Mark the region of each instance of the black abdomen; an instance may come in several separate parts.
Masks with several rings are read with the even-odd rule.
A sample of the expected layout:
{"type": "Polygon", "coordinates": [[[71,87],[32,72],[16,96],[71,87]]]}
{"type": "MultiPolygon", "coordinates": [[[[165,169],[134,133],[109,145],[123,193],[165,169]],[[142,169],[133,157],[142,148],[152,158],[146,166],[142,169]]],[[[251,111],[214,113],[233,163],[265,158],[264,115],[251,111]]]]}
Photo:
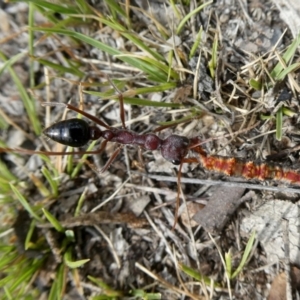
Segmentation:
{"type": "Polygon", "coordinates": [[[65,120],[54,124],[44,130],[44,134],[48,137],[57,142],[69,146],[76,147],[80,147],[86,145],[90,139],[90,128],[87,122],[81,119],[74,118],[72,119],[65,120]]]}

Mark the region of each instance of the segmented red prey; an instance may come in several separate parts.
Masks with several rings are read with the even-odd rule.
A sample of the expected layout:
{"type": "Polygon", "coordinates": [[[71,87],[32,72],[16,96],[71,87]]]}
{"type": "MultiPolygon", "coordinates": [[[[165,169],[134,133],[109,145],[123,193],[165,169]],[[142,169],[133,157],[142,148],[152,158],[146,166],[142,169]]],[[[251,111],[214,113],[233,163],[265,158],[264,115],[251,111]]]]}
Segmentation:
{"type": "Polygon", "coordinates": [[[282,181],[286,182],[290,184],[295,184],[300,185],[300,174],[298,171],[290,169],[286,169],[280,166],[267,163],[263,162],[260,163],[251,161],[244,161],[240,159],[232,157],[225,157],[214,155],[208,155],[204,153],[199,153],[198,162],[207,170],[222,173],[226,175],[231,176],[243,177],[247,179],[256,179],[261,181],[268,180],[282,181]]]}

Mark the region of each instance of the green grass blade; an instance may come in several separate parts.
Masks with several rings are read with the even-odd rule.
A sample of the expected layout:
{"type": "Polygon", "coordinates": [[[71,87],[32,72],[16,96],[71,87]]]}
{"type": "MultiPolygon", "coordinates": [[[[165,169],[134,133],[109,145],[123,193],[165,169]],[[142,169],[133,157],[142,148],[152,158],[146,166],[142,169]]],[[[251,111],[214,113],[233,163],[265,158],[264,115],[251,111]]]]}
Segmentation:
{"type": "MultiPolygon", "coordinates": [[[[41,132],[41,128],[40,123],[39,123],[35,106],[35,101],[29,96],[20,80],[14,70],[9,66],[7,66],[7,70],[8,70],[19,92],[25,108],[30,121],[34,131],[39,136],[41,132]]],[[[0,52],[0,58],[4,61],[6,61],[6,57],[0,52]]]]}
{"type": "Polygon", "coordinates": [[[50,34],[55,34],[53,33],[69,36],[88,44],[109,54],[113,56],[119,56],[119,59],[129,64],[130,65],[139,69],[158,81],[159,82],[163,81],[165,82],[168,76],[162,77],[156,75],[161,73],[161,71],[143,60],[132,57],[123,56],[124,53],[121,52],[116,49],[105,44],[88,36],[81,33],[69,30],[57,28],[48,28],[36,27],[32,29],[36,31],[46,32],[50,34]]]}
{"type": "Polygon", "coordinates": [[[234,279],[242,270],[245,266],[253,249],[253,247],[255,240],[256,236],[256,232],[254,230],[251,235],[248,241],[244,252],[243,255],[242,259],[238,267],[234,273],[232,274],[231,278],[234,279]]]}
{"type": "Polygon", "coordinates": [[[49,211],[44,208],[42,210],[44,214],[47,219],[58,232],[62,232],[62,234],[65,230],[64,228],[60,223],[49,211]]]}
{"type": "Polygon", "coordinates": [[[135,289],[130,292],[130,295],[135,298],[139,299],[154,300],[158,300],[162,299],[162,294],[160,293],[148,293],[141,289],[135,289]]]}
{"type": "Polygon", "coordinates": [[[118,2],[111,0],[105,0],[105,1],[107,5],[110,9],[112,13],[116,16],[116,14],[120,14],[122,17],[127,18],[127,16],[125,12],[120,6],[118,3],[118,2]]]}
{"type": "Polygon", "coordinates": [[[32,182],[37,188],[37,189],[42,196],[45,197],[50,197],[51,195],[50,191],[48,189],[40,179],[40,178],[36,176],[32,173],[29,173],[28,175],[32,182]]]}
{"type": "Polygon", "coordinates": [[[163,122],[158,122],[159,125],[165,127],[169,127],[177,125],[193,119],[199,118],[199,112],[195,111],[188,115],[179,119],[163,122]]]}
{"type": "Polygon", "coordinates": [[[41,170],[42,174],[44,175],[48,182],[51,188],[52,194],[52,196],[57,197],[58,195],[58,185],[56,180],[54,179],[53,178],[53,174],[51,174],[47,168],[43,166],[41,170]]]}
{"type": "Polygon", "coordinates": [[[79,201],[78,199],[78,203],[75,210],[74,217],[76,217],[80,215],[80,212],[85,200],[86,193],[87,191],[87,187],[86,187],[83,192],[80,196],[79,201]]]}
{"type": "Polygon", "coordinates": [[[9,289],[12,292],[20,285],[30,280],[35,273],[40,267],[42,265],[43,261],[44,260],[40,259],[35,261],[31,264],[25,267],[21,268],[20,272],[17,277],[16,274],[15,274],[13,282],[9,289]]]}
{"type": "Polygon", "coordinates": [[[22,205],[32,217],[36,219],[37,221],[42,222],[42,220],[35,212],[32,208],[31,206],[25,198],[17,188],[12,184],[10,184],[11,189],[14,193],[19,201],[22,205]]]}
{"type": "MultiPolygon", "coordinates": [[[[179,264],[180,269],[186,274],[198,281],[202,281],[208,286],[210,286],[211,282],[211,280],[210,278],[203,275],[198,272],[200,271],[195,270],[192,268],[182,264],[179,264]]],[[[217,283],[214,283],[214,287],[219,287],[221,286],[217,283]]]]}
{"type": "Polygon", "coordinates": [[[192,47],[189,55],[189,59],[190,59],[195,56],[195,54],[197,50],[198,49],[201,42],[202,35],[203,31],[203,29],[202,24],[200,28],[200,29],[197,35],[192,47]]]}
{"type": "Polygon", "coordinates": [[[89,259],[84,259],[76,261],[72,261],[72,257],[71,248],[70,248],[65,252],[64,257],[64,262],[69,268],[73,269],[78,268],[82,266],[91,260],[89,259]]]}
{"type": "Polygon", "coordinates": [[[293,72],[297,71],[300,67],[300,63],[295,63],[282,70],[282,72],[277,76],[277,80],[283,80],[285,76],[292,72],[293,72]]]}
{"type": "MultiPolygon", "coordinates": [[[[67,157],[67,161],[66,170],[67,174],[72,174],[74,170],[74,156],[72,155],[68,155],[67,157]]],[[[66,152],[67,153],[73,152],[74,150],[75,149],[71,147],[67,147],[66,152]]]]}
{"type": "Polygon", "coordinates": [[[7,287],[4,287],[4,293],[6,297],[6,299],[11,300],[15,299],[14,298],[10,292],[9,291],[7,287]]]}
{"type": "Polygon", "coordinates": [[[178,108],[182,107],[182,105],[177,103],[173,103],[157,102],[154,101],[137,98],[132,98],[124,97],[124,102],[128,104],[135,105],[149,106],[156,107],[176,108],[178,108]]]}
{"type": "Polygon", "coordinates": [[[5,163],[0,160],[0,169],[1,179],[4,180],[8,181],[7,184],[10,181],[17,181],[17,179],[10,171],[7,167],[5,163]]]}
{"type": "Polygon", "coordinates": [[[258,81],[254,79],[250,79],[249,82],[250,86],[256,90],[259,91],[257,90],[262,90],[262,86],[263,88],[261,81],[258,81]]]}
{"type": "MultiPolygon", "coordinates": [[[[169,83],[165,83],[149,87],[145,87],[132,89],[123,93],[123,97],[125,97],[129,102],[125,101],[126,104],[131,104],[145,106],[160,106],[160,103],[162,106],[166,105],[162,102],[152,101],[139,98],[134,98],[126,97],[126,95],[134,96],[152,93],[160,92],[164,92],[175,88],[176,87],[176,83],[172,82],[167,82],[169,83]],[[133,104],[130,99],[136,99],[133,104]]],[[[110,88],[112,89],[109,89],[104,92],[99,92],[95,91],[83,90],[84,93],[92,95],[97,96],[102,99],[106,100],[115,99],[113,100],[118,100],[118,95],[116,95],[116,92],[114,88],[110,88]]],[[[119,90],[122,90],[126,84],[123,82],[115,84],[119,90]]],[[[170,105],[173,107],[173,103],[169,104],[168,103],[168,107],[170,105]]],[[[178,104],[174,105],[176,108],[178,104]]]]}
{"type": "Polygon", "coordinates": [[[213,41],[212,55],[211,60],[209,62],[209,68],[212,79],[213,78],[215,77],[215,70],[217,66],[217,62],[218,44],[218,38],[217,34],[215,34],[214,43],[213,41]]]}
{"type": "MultiPolygon", "coordinates": [[[[71,175],[71,178],[75,178],[85,162],[85,161],[89,155],[90,154],[84,154],[80,160],[77,164],[73,171],[71,175]]],[[[89,146],[87,149],[87,151],[91,151],[95,146],[97,142],[98,141],[93,141],[89,146]]]]}
{"type": "Polygon", "coordinates": [[[19,61],[19,60],[25,56],[29,55],[28,54],[27,52],[22,52],[14,56],[7,60],[5,57],[4,53],[0,51],[0,57],[3,61],[4,62],[1,68],[0,69],[0,77],[4,71],[10,67],[15,63],[19,61]]]}
{"type": "MultiPolygon", "coordinates": [[[[77,8],[76,7],[59,5],[49,1],[35,0],[22,0],[22,2],[28,3],[32,3],[36,5],[37,6],[39,6],[44,9],[47,9],[54,12],[54,13],[67,14],[77,14],[78,12],[77,8]]],[[[19,1],[14,1],[14,0],[10,2],[21,2],[19,1]]],[[[65,2],[60,2],[62,3],[64,3],[65,2]]],[[[58,3],[60,3],[59,2],[55,2],[58,3]]]]}
{"type": "Polygon", "coordinates": [[[285,115],[289,117],[296,117],[297,113],[292,110],[289,108],[283,106],[282,109],[283,115],[285,115]]]}
{"type": "Polygon", "coordinates": [[[77,241],[76,240],[75,234],[73,230],[68,229],[68,230],[65,231],[65,235],[67,239],[64,240],[68,243],[65,244],[68,245],[69,242],[73,243],[77,241]]]}
{"type": "MultiPolygon", "coordinates": [[[[34,56],[34,33],[33,31],[29,29],[28,34],[29,39],[28,40],[28,44],[30,58],[34,56]]],[[[35,85],[35,81],[34,72],[35,74],[34,67],[34,63],[31,59],[29,62],[29,72],[30,88],[33,88],[35,85]]],[[[29,28],[33,26],[34,24],[34,20],[35,6],[31,3],[29,3],[29,7],[28,24],[29,28]]]]}
{"type": "Polygon", "coordinates": [[[134,95],[146,94],[149,93],[162,92],[173,89],[176,87],[176,83],[172,82],[167,82],[169,83],[165,83],[149,87],[135,88],[137,89],[132,90],[130,90],[134,92],[134,95]]]}
{"type": "Polygon", "coordinates": [[[172,78],[177,80],[179,79],[179,75],[165,64],[157,60],[153,59],[152,58],[138,55],[126,54],[122,54],[122,55],[115,56],[119,58],[122,57],[135,57],[139,59],[148,63],[148,66],[152,68],[152,72],[155,72],[155,70],[159,70],[161,71],[157,74],[155,74],[155,75],[160,77],[162,81],[165,77],[165,74],[169,74],[171,77],[172,78]]]}
{"type": "Polygon", "coordinates": [[[226,271],[228,278],[231,278],[232,274],[232,260],[231,251],[230,251],[226,253],[225,254],[225,261],[226,271]]]}
{"type": "Polygon", "coordinates": [[[110,297],[124,297],[123,292],[119,291],[116,291],[104,282],[103,281],[98,279],[91,276],[88,276],[88,279],[98,286],[102,289],[104,290],[105,295],[106,295],[110,297]]]}
{"type": "Polygon", "coordinates": [[[177,4],[177,1],[173,0],[170,0],[170,4],[174,12],[174,16],[175,15],[177,19],[181,19],[181,15],[179,10],[176,4],[177,4]]]}
{"type": "Polygon", "coordinates": [[[78,6],[81,13],[84,14],[92,14],[93,12],[92,8],[90,7],[88,2],[85,0],[76,0],[75,2],[77,6],[78,6]]]}
{"type": "Polygon", "coordinates": [[[55,280],[54,281],[51,287],[50,293],[49,294],[48,299],[51,300],[63,299],[63,293],[66,282],[67,270],[68,268],[63,264],[61,264],[56,274],[55,280]]]}
{"type": "MultiPolygon", "coordinates": [[[[170,103],[160,102],[149,100],[139,98],[125,97],[123,99],[126,104],[143,106],[158,107],[175,108],[179,108],[183,105],[176,103],[170,103]]],[[[100,98],[106,98],[107,100],[107,97],[105,97],[104,93],[92,91],[83,91],[87,94],[97,96],[100,98]]],[[[115,97],[111,99],[117,98],[114,100],[118,101],[117,96],[113,96],[115,97]]]]}
{"type": "Polygon", "coordinates": [[[44,65],[61,73],[62,74],[63,74],[67,73],[72,74],[79,77],[83,77],[85,76],[84,72],[81,72],[78,68],[78,66],[72,67],[66,67],[60,64],[58,64],[51,62],[47,60],[41,59],[37,59],[37,61],[44,65]]]}
{"type": "Polygon", "coordinates": [[[31,240],[32,237],[34,233],[36,222],[35,220],[32,220],[30,224],[30,226],[26,236],[25,243],[25,250],[26,250],[30,249],[32,245],[31,240]]]}
{"type": "MultiPolygon", "coordinates": [[[[283,60],[287,65],[290,60],[295,54],[299,45],[300,45],[300,33],[299,33],[295,40],[292,43],[285,52],[282,57],[283,60]]],[[[276,81],[280,75],[280,74],[284,69],[283,64],[282,66],[281,62],[278,62],[278,63],[272,71],[271,73],[271,77],[276,81]]]]}
{"type": "Polygon", "coordinates": [[[209,2],[203,4],[198,7],[186,15],[179,24],[176,31],[176,35],[180,35],[180,33],[183,28],[185,24],[192,16],[196,14],[207,6],[213,3],[213,1],[209,1],[209,2]]]}
{"type": "Polygon", "coordinates": [[[153,50],[143,43],[140,37],[136,36],[136,33],[132,32],[128,32],[128,30],[119,23],[112,22],[112,21],[107,19],[101,18],[99,18],[100,22],[101,22],[113,29],[117,31],[129,40],[133,42],[136,46],[142,50],[143,50],[152,55],[156,60],[161,61],[165,61],[164,57],[158,53],[159,52],[153,50]]]}
{"type": "MultiPolygon", "coordinates": [[[[11,246],[9,250],[7,251],[1,251],[0,269],[3,270],[9,265],[14,262],[17,258],[19,254],[15,250],[14,246],[11,246]]],[[[0,281],[0,287],[4,285],[6,282],[1,281],[3,280],[5,281],[5,278],[2,278],[0,281]]]]}

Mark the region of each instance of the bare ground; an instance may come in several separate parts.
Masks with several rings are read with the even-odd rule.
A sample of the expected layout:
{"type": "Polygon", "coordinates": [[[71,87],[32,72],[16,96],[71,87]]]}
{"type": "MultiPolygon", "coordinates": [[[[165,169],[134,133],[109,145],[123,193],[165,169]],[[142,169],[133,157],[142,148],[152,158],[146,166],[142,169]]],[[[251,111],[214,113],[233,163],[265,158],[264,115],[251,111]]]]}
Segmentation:
{"type": "MultiPolygon", "coordinates": [[[[184,164],[180,188],[185,199],[179,210],[180,215],[176,228],[172,231],[177,191],[177,168],[163,159],[159,152],[141,151],[136,147],[125,146],[106,172],[98,172],[117,147],[111,142],[100,156],[90,156],[77,176],[72,178],[63,172],[62,162],[56,162],[62,171],[58,198],[43,203],[62,223],[64,227],[74,230],[73,260],[90,259],[79,271],[79,279],[69,273],[65,299],[84,299],[104,292],[86,279],[88,275],[101,279],[113,290],[122,291],[123,299],[130,296],[129,290],[143,289],[143,291],[161,293],[161,299],[266,299],[276,299],[285,288],[277,283],[270,287],[274,279],[288,264],[283,262],[285,253],[282,239],[276,244],[268,243],[281,235],[277,230],[282,227],[281,218],[288,218],[289,222],[297,227],[297,214],[289,218],[286,212],[298,210],[299,190],[290,183],[273,180],[249,180],[238,177],[231,178],[219,172],[210,172],[196,164],[184,164]],[[231,252],[233,271],[238,267],[253,228],[258,234],[247,263],[237,277],[228,282],[222,259],[226,253],[231,252]],[[212,280],[211,286],[203,280],[196,280],[181,270],[186,265],[212,280]],[[85,198],[80,217],[73,217],[78,199],[84,191],[85,198]],[[267,239],[263,232],[266,227],[273,228],[267,239]],[[271,223],[275,215],[279,215],[276,226],[271,223]],[[266,203],[272,203],[265,211],[260,213],[266,203]],[[288,202],[289,207],[280,204],[288,202]]],[[[177,47],[183,55],[184,69],[188,70],[176,90],[148,95],[149,99],[182,102],[189,108],[195,104],[202,112],[198,118],[157,133],[162,139],[173,133],[189,137],[199,136],[205,142],[202,146],[207,153],[258,163],[262,160],[285,169],[299,170],[298,144],[299,140],[299,101],[298,96],[299,73],[294,73],[263,93],[255,91],[249,84],[249,79],[258,78],[263,82],[268,82],[268,73],[278,61],[274,48],[279,54],[293,41],[293,34],[281,18],[276,2],[270,1],[219,0],[196,15],[182,33],[177,47]],[[200,60],[198,51],[190,60],[186,54],[194,42],[192,33],[199,30],[201,24],[205,32],[200,60]],[[283,105],[295,114],[283,118],[283,138],[276,141],[274,116],[283,105]],[[214,37],[219,39],[218,59],[215,79],[211,79],[208,67],[214,37]]],[[[105,82],[107,75],[113,78],[126,78],[126,90],[150,85],[142,74],[103,53],[98,52],[88,45],[68,49],[79,60],[85,75],[84,82],[105,82]]],[[[11,78],[7,72],[1,75],[0,106],[11,121],[11,127],[0,132],[9,147],[38,148],[41,144],[33,134],[11,78]]],[[[27,48],[27,36],[22,33],[11,39],[12,32],[25,28],[28,11],[25,4],[10,4],[3,7],[6,23],[2,21],[1,49],[9,58],[27,48]]],[[[152,132],[157,126],[157,122],[183,117],[188,111],[162,109],[125,105],[126,115],[131,130],[141,133],[152,132]]],[[[45,226],[36,228],[36,236],[44,235],[52,251],[34,284],[45,296],[53,281],[53,277],[62,260],[60,251],[62,235],[45,226]]],[[[57,77],[50,85],[50,95],[43,86],[33,90],[34,97],[42,102],[50,98],[56,102],[79,101],[77,79],[70,76],[63,80],[61,74],[53,74],[50,67],[50,76],[57,77]]],[[[103,103],[96,96],[84,95],[84,109],[113,125],[119,122],[119,105],[113,101],[103,103]]],[[[29,172],[39,177],[42,162],[35,157],[22,156],[16,163],[14,155],[4,154],[0,158],[23,180],[29,172]]],[[[98,30],[89,24],[75,29],[99,35],[99,39],[115,46],[134,52],[137,48],[109,29],[98,30]]],[[[146,38],[153,40],[153,28],[150,20],[134,9],[131,16],[133,27],[146,38]]],[[[19,216],[14,226],[15,232],[21,246],[27,231],[28,215],[18,207],[19,216]]],[[[28,87],[28,55],[13,66],[24,86],[28,87]]],[[[65,39],[54,45],[46,39],[36,47],[36,56],[43,57],[59,45],[70,44],[65,39]]],[[[151,2],[152,12],[159,22],[167,26],[165,7],[161,2],[151,2]]],[[[297,283],[298,252],[293,253],[289,259],[292,265],[292,287],[297,283]]],[[[31,202],[40,201],[42,195],[31,185],[24,193],[31,202]]],[[[37,64],[35,74],[38,83],[43,83],[45,74],[42,65],[37,64]]],[[[61,120],[62,108],[54,107],[51,111],[51,122],[61,120]]],[[[40,120],[45,120],[44,109],[38,105],[40,120]]],[[[145,2],[132,3],[146,9],[150,9],[145,2]]],[[[56,64],[60,62],[59,53],[51,57],[56,64]]],[[[25,252],[29,257],[43,255],[34,252],[25,252]]],[[[285,229],[283,234],[297,235],[294,231],[285,229]]],[[[299,51],[295,55],[294,62],[299,61],[299,51]]],[[[37,22],[45,22],[41,16],[37,16],[37,22]]],[[[296,235],[294,244],[298,248],[299,241],[296,235]]],[[[100,10],[101,4],[94,7],[100,10]]]]}

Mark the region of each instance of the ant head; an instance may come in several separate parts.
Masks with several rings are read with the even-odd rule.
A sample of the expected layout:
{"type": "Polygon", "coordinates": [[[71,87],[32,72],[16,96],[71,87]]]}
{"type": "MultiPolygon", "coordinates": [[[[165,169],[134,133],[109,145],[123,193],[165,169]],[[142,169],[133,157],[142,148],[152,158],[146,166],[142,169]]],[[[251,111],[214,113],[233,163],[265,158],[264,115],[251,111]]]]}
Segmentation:
{"type": "Polygon", "coordinates": [[[162,142],[161,149],[162,156],[169,161],[176,165],[180,164],[187,154],[189,149],[189,139],[185,137],[176,135],[171,135],[162,142]]]}

